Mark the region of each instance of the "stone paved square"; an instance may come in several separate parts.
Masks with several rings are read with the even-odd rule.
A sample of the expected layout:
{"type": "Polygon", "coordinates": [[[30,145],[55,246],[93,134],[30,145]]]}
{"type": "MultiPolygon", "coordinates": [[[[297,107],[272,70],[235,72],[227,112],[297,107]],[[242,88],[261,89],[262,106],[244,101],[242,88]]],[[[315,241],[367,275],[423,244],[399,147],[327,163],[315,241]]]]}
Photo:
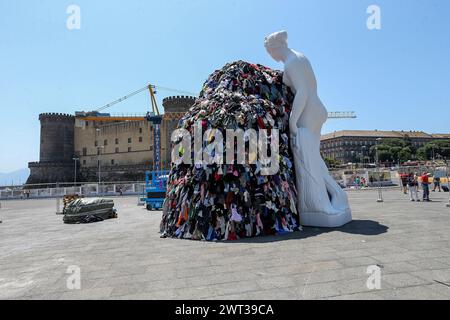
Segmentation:
{"type": "Polygon", "coordinates": [[[348,191],[354,222],[337,229],[304,228],[304,231],[284,236],[255,238],[230,242],[206,242],[172,239],[161,239],[158,232],[161,212],[149,212],[138,206],[136,197],[114,198],[119,217],[98,223],[77,225],[62,224],[62,216],[55,214],[57,202],[53,199],[41,200],[3,201],[0,216],[3,221],[0,225],[0,299],[450,299],[450,208],[445,207],[449,193],[432,193],[433,203],[410,202],[408,197],[396,189],[383,191],[386,202],[378,204],[376,190],[348,191]],[[377,264],[381,269],[380,289],[369,289],[367,267],[377,264]],[[79,267],[81,274],[81,289],[68,290],[67,281],[71,274],[67,273],[69,266],[79,267]]]}

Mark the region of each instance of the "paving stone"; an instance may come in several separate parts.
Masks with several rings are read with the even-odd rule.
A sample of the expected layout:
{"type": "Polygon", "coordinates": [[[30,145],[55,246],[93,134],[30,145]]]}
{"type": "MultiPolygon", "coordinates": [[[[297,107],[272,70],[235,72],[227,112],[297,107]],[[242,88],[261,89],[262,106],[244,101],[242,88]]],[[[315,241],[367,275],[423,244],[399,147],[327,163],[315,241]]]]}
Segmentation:
{"type": "Polygon", "coordinates": [[[371,292],[361,292],[350,294],[341,295],[332,297],[327,298],[333,300],[379,300],[383,299],[383,296],[379,293],[375,291],[374,292],[370,291],[371,292]]]}
{"type": "Polygon", "coordinates": [[[145,292],[148,286],[148,283],[144,282],[137,283],[135,282],[133,283],[125,283],[120,285],[114,286],[114,287],[111,293],[111,298],[115,298],[119,296],[123,296],[133,294],[137,294],[145,292]]]}
{"type": "MultiPolygon", "coordinates": [[[[397,191],[384,191],[386,201],[382,205],[376,202],[376,191],[351,191],[349,195],[355,221],[346,227],[329,230],[320,228],[305,228],[304,232],[291,234],[287,236],[256,238],[244,241],[215,243],[172,239],[160,239],[158,232],[161,212],[150,213],[135,204],[135,197],[114,198],[119,211],[119,218],[87,225],[64,225],[61,217],[54,214],[55,200],[5,201],[1,212],[3,221],[0,227],[0,299],[264,299],[450,299],[450,215],[440,202],[413,205],[397,191]],[[368,290],[366,284],[368,276],[367,267],[373,264],[381,265],[381,290],[368,290]],[[67,290],[67,268],[73,264],[81,268],[81,290],[67,290]]],[[[437,200],[442,195],[431,195],[437,200]]]]}
{"type": "Polygon", "coordinates": [[[450,268],[446,268],[448,269],[428,270],[423,270],[412,272],[411,271],[411,275],[430,281],[438,281],[446,283],[450,285],[450,268]]]}
{"type": "Polygon", "coordinates": [[[393,288],[397,288],[413,286],[421,285],[430,284],[430,281],[407,273],[396,273],[394,274],[382,274],[381,279],[382,286],[383,288],[383,284],[387,284],[393,287],[393,288]]]}
{"type": "Polygon", "coordinates": [[[416,286],[410,287],[400,288],[389,290],[382,290],[377,293],[381,295],[382,299],[402,300],[406,299],[411,300],[409,299],[416,300],[439,300],[449,298],[445,296],[441,290],[446,291],[439,286],[438,290],[436,285],[423,285],[421,286],[416,286]]]}
{"type": "Polygon", "coordinates": [[[113,289],[112,287],[107,287],[103,288],[99,288],[83,289],[77,290],[77,289],[64,292],[60,297],[60,299],[65,300],[76,300],[80,299],[87,300],[105,299],[109,298],[113,289]]]}
{"type": "Polygon", "coordinates": [[[309,299],[307,300],[313,299],[324,298],[341,295],[340,284],[336,282],[327,282],[325,283],[311,283],[313,284],[307,283],[297,289],[297,295],[298,299],[309,299]]]}

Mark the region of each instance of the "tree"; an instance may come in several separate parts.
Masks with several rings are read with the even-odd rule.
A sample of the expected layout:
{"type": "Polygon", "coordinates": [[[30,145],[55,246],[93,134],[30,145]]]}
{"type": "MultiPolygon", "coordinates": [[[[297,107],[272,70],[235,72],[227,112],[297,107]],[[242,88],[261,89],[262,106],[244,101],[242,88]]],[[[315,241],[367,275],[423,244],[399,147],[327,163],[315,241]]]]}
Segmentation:
{"type": "Polygon", "coordinates": [[[438,154],[442,156],[444,158],[450,158],[450,140],[439,140],[432,143],[435,145],[435,150],[434,150],[436,155],[438,154]]]}
{"type": "Polygon", "coordinates": [[[378,161],[381,162],[385,162],[392,161],[392,153],[388,151],[390,150],[384,149],[379,149],[378,154],[378,161]]]}
{"type": "Polygon", "coordinates": [[[436,158],[438,154],[444,158],[450,158],[450,140],[436,140],[430,142],[426,144],[422,147],[417,150],[417,156],[419,160],[430,160],[434,157],[436,158]]]}
{"type": "Polygon", "coordinates": [[[409,137],[405,136],[403,139],[395,138],[382,139],[378,145],[379,146],[372,146],[370,150],[373,156],[375,156],[377,147],[379,152],[379,162],[404,162],[415,159],[415,153],[416,149],[412,143],[409,137]]]}
{"type": "Polygon", "coordinates": [[[421,161],[424,161],[428,159],[427,152],[427,150],[425,146],[418,148],[416,154],[416,158],[421,161]]]}
{"type": "Polygon", "coordinates": [[[339,162],[336,160],[332,158],[326,157],[325,156],[324,161],[325,163],[329,169],[335,167],[339,165],[339,162]]]}
{"type": "Polygon", "coordinates": [[[400,162],[406,162],[413,159],[413,155],[411,149],[408,147],[403,147],[398,153],[398,158],[400,162]]]}

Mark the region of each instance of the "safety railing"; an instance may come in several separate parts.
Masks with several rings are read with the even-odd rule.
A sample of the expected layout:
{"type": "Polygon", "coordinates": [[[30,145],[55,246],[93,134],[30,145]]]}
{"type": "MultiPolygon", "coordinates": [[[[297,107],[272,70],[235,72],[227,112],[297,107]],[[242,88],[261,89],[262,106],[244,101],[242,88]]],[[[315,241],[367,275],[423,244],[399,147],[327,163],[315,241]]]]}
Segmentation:
{"type": "Polygon", "coordinates": [[[76,194],[82,196],[88,197],[105,196],[130,195],[135,195],[142,194],[145,189],[145,182],[126,183],[118,182],[116,183],[94,184],[93,183],[74,186],[67,186],[63,187],[57,186],[52,186],[48,185],[42,188],[36,187],[36,185],[31,188],[28,186],[23,186],[7,187],[0,190],[0,200],[27,199],[52,198],[58,198],[67,195],[72,195],[76,194]]]}

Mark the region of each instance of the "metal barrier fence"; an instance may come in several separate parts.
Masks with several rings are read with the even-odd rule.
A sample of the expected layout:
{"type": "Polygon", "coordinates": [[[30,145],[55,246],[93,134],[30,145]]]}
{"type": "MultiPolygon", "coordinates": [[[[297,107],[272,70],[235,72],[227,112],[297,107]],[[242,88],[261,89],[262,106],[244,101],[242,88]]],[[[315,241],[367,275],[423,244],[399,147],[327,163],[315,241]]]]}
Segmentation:
{"type": "Polygon", "coordinates": [[[87,197],[104,196],[131,195],[135,195],[142,194],[145,189],[145,182],[137,182],[135,183],[119,183],[95,184],[85,184],[78,186],[74,186],[60,187],[53,185],[52,186],[48,185],[43,188],[38,188],[28,189],[29,186],[22,186],[8,187],[0,190],[0,200],[19,199],[58,198],[67,195],[71,195],[76,194],[87,197]]]}

